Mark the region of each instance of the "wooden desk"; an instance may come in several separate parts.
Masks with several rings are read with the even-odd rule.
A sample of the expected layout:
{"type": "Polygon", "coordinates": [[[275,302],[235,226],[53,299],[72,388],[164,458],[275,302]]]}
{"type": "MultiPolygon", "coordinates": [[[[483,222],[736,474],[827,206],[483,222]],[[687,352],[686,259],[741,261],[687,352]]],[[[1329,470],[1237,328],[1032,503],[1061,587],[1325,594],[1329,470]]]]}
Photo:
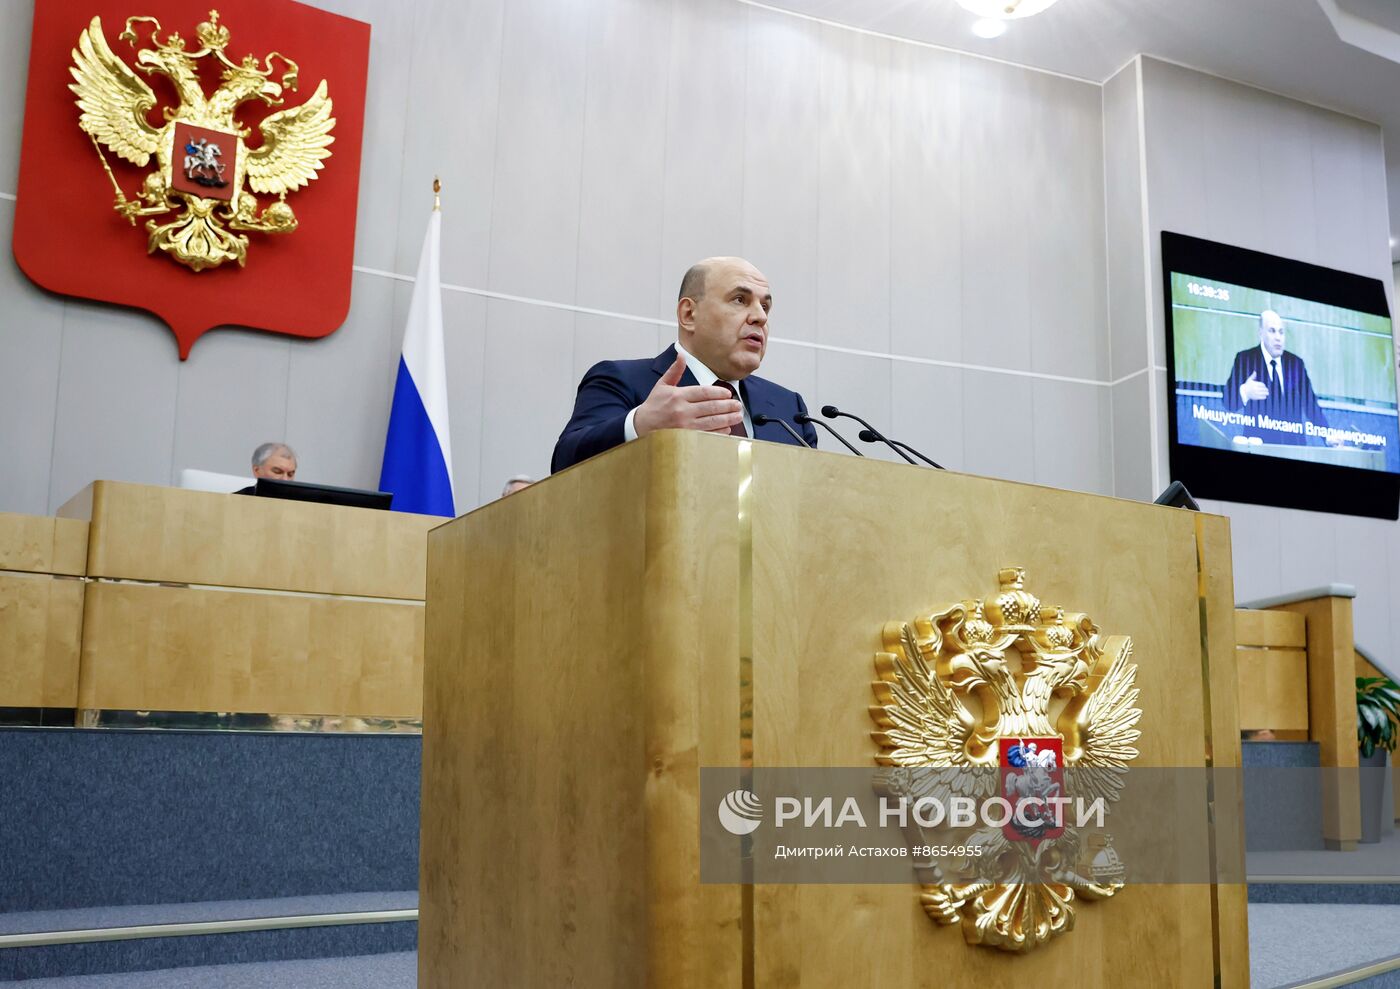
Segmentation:
{"type": "Polygon", "coordinates": [[[63,506],[54,525],[81,525],[86,535],[86,592],[82,599],[81,670],[74,702],[90,723],[102,723],[102,712],[236,713],[402,719],[421,718],[423,597],[427,532],[442,518],[98,481],[63,506]]]}

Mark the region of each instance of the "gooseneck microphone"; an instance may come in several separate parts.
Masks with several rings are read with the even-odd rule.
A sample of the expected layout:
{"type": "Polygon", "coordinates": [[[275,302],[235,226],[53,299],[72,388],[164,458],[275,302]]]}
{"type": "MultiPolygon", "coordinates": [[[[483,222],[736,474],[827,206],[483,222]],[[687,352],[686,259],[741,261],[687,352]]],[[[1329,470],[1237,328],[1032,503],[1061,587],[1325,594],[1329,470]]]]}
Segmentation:
{"type": "Polygon", "coordinates": [[[870,443],[882,441],[903,449],[932,467],[940,470],[945,469],[940,465],[902,441],[888,439],[880,436],[870,429],[864,429],[857,436],[864,442],[870,443]]]}
{"type": "Polygon", "coordinates": [[[802,446],[811,450],[811,446],[786,421],[780,418],[772,417],[761,414],[753,414],[751,418],[755,427],[761,426],[769,423],[773,423],[779,425],[802,446]]]}
{"type": "Polygon", "coordinates": [[[884,443],[909,464],[915,464],[915,460],[889,440],[869,423],[860,417],[848,412],[843,411],[833,405],[825,405],[821,410],[823,416],[830,419],[840,417],[850,418],[860,423],[866,430],[873,435],[876,441],[884,443]]]}
{"type": "Polygon", "coordinates": [[[833,436],[852,453],[858,457],[865,457],[863,453],[846,440],[841,434],[828,424],[805,413],[800,413],[793,416],[796,422],[822,427],[833,436]]]}

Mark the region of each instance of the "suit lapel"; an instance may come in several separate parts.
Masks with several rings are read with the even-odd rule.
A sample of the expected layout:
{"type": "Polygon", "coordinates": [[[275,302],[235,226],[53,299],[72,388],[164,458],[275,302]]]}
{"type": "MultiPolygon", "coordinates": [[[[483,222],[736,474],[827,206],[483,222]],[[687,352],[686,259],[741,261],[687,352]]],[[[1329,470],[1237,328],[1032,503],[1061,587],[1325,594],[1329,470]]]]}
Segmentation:
{"type": "MultiPolygon", "coordinates": [[[[658,381],[676,360],[677,354],[675,345],[671,345],[652,362],[651,369],[658,381]]],[[[682,387],[698,385],[698,381],[687,365],[679,384],[682,387]]]]}

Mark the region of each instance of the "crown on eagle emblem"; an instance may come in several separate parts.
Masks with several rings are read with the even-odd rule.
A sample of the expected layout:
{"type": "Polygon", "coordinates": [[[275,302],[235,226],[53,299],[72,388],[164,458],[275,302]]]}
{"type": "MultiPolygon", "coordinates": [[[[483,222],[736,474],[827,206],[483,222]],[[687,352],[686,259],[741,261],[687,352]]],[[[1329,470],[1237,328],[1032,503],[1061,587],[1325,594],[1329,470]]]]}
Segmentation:
{"type": "Polygon", "coordinates": [[[297,90],[298,65],[275,50],[260,61],[250,53],[237,63],[224,54],[232,36],[215,9],[194,30],[200,49],[187,52],[185,40],[175,31],[160,40],[161,24],[153,17],[129,16],[118,39],[137,47],[136,24],[150,24],[150,47],[138,50],[134,69],[112,52],[97,16],[80,35],[70,71],[80,113],[79,126],[89,135],[116,193],[115,210],[132,223],[145,216],[148,253],[159,251],[197,272],[232,261],[245,265],[249,241],[245,232],[292,233],[299,223],[285,196],[310,183],[331,154],[332,106],[324,79],[305,102],[272,113],[259,124],[260,142],[253,148],[244,143],[253,131],[237,122],[238,108],[255,99],[271,107],[282,107],[284,91],[297,90]],[[102,148],[140,168],[157,162],[133,200],[126,197],[103,153],[102,148]],[[146,116],[158,101],[143,76],[162,75],[172,84],[180,103],[162,110],[163,126],[152,126],[146,116]],[[212,59],[219,67],[220,86],[208,97],[199,76],[200,59],[212,59]],[[272,79],[274,59],[285,67],[279,82],[272,79]],[[264,207],[254,194],[278,197],[264,207]]]}

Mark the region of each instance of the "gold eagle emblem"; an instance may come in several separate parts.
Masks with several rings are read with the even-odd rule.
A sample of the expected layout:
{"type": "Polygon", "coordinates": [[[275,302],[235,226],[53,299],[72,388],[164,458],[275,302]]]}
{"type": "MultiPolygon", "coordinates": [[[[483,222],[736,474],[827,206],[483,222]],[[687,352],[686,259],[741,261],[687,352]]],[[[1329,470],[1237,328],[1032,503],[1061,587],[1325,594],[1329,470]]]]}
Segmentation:
{"type": "MultiPolygon", "coordinates": [[[[910,623],[889,622],[883,632],[884,651],[876,654],[875,706],[870,707],[882,769],[877,785],[884,793],[913,801],[928,797],[943,803],[956,796],[978,800],[1038,793],[1114,802],[1122,791],[1127,764],[1137,757],[1139,709],[1130,637],[1104,637],[1088,616],[1045,606],[1024,588],[1024,570],[1009,567],[1000,572],[1001,592],[992,599],[961,601],[910,623]]],[[[961,923],[967,942],[1015,952],[1028,951],[1073,928],[1075,897],[1099,901],[1119,891],[1124,871],[1110,840],[1086,850],[1075,828],[1047,824],[1033,831],[982,826],[969,840],[980,848],[974,882],[946,882],[936,864],[923,865],[922,906],[939,925],[961,923]]]]}
{"type": "Polygon", "coordinates": [[[136,48],[135,23],[151,24],[151,47],[138,50],[135,71],[111,50],[97,16],[80,35],[70,70],[80,112],[79,127],[90,136],[116,193],[115,210],[135,224],[138,217],[147,217],[148,253],[160,251],[197,272],[232,261],[245,265],[249,238],[241,232],[291,233],[299,223],[285,196],[312,181],[328,156],[335,119],[324,79],[306,102],[270,113],[261,123],[258,146],[244,144],[252,131],[237,122],[238,108],[255,98],[274,108],[283,105],[283,90],[297,90],[298,65],[277,51],[266,56],[261,65],[251,53],[236,63],[225,54],[231,34],[212,10],[208,20],[196,26],[197,51],[189,51],[177,32],[160,41],[161,24],[152,17],[129,17],[119,38],[136,48]],[[102,151],[104,146],[118,157],[144,169],[155,157],[157,169],[147,176],[134,201],[125,197],[102,151]],[[147,114],[158,105],[155,93],[138,72],[148,76],[163,75],[172,85],[180,103],[162,110],[163,125],[152,127],[147,114]],[[207,98],[198,73],[201,59],[215,60],[221,85],[207,98]],[[286,66],[280,83],[272,80],[274,58],[286,66]],[[278,197],[263,207],[254,194],[278,197]]]}

